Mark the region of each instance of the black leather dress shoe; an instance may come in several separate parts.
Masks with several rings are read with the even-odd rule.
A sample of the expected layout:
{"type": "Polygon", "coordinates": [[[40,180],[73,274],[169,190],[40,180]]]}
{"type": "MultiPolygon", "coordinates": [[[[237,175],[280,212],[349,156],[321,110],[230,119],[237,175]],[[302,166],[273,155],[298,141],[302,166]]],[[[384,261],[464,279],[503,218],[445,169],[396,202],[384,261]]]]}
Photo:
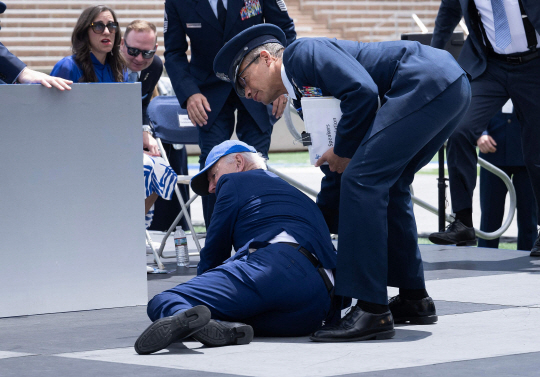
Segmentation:
{"type": "Polygon", "coordinates": [[[530,256],[533,257],[540,257],[540,234],[539,234],[531,250],[530,256]]]}
{"type": "Polygon", "coordinates": [[[200,305],[176,314],[172,316],[159,319],[150,325],[139,337],[135,343],[135,349],[137,353],[141,355],[153,353],[165,348],[175,341],[187,338],[207,325],[211,318],[211,311],[205,306],[200,305]]]}
{"type": "Polygon", "coordinates": [[[437,322],[438,318],[434,303],[431,297],[427,297],[419,300],[411,300],[403,299],[398,295],[393,297],[389,301],[389,307],[394,319],[394,323],[427,324],[431,324],[437,322]]]}
{"type": "Polygon", "coordinates": [[[390,311],[380,314],[374,314],[363,311],[360,307],[356,306],[350,309],[352,310],[346,316],[339,321],[336,325],[326,326],[312,334],[309,338],[313,341],[322,342],[339,342],[368,340],[379,340],[392,338],[395,334],[393,319],[390,311]]]}
{"type": "Polygon", "coordinates": [[[238,345],[249,344],[252,340],[254,335],[253,328],[249,325],[241,323],[211,320],[210,322],[199,331],[193,334],[194,339],[209,347],[214,347],[230,345],[238,345]]]}
{"type": "Polygon", "coordinates": [[[429,235],[429,240],[435,244],[442,245],[450,245],[455,244],[458,246],[477,246],[477,241],[474,228],[465,226],[460,220],[456,220],[450,224],[444,232],[439,232],[433,233],[429,235]]]}

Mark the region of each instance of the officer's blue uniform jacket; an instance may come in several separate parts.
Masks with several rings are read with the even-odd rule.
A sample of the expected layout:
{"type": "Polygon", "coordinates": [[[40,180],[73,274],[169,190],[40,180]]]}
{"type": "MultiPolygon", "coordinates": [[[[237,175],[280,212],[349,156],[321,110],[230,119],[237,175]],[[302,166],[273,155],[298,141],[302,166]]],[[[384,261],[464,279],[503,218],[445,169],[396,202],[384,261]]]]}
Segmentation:
{"type": "Polygon", "coordinates": [[[351,158],[364,138],[374,119],[378,106],[378,96],[385,111],[379,114],[377,122],[370,132],[369,137],[419,109],[437,96],[464,73],[457,65],[450,66],[446,64],[450,55],[446,52],[421,45],[417,42],[402,41],[396,42],[366,43],[322,38],[298,40],[285,49],[283,56],[283,62],[287,76],[293,85],[301,92],[319,92],[323,96],[332,96],[341,100],[342,117],[338,125],[334,149],[334,153],[341,157],[351,158]]]}
{"type": "MultiPolygon", "coordinates": [[[[165,55],[165,66],[180,104],[185,108],[187,99],[194,94],[201,93],[208,99],[212,111],[208,112],[207,128],[211,127],[232,89],[230,84],[218,79],[213,71],[213,62],[216,55],[225,43],[240,32],[251,26],[265,22],[274,24],[282,29],[286,33],[288,44],[296,39],[293,21],[286,11],[281,10],[276,0],[261,0],[248,2],[255,4],[259,3],[261,12],[243,20],[240,13],[248,1],[240,0],[228,0],[226,25],[224,31],[219,23],[217,18],[207,0],[166,0],[165,5],[165,16],[164,37],[166,50],[165,55]],[[186,35],[190,39],[191,57],[189,63],[186,54],[188,47],[186,35]]],[[[272,125],[269,121],[269,114],[267,108],[262,104],[242,99],[243,103],[262,131],[268,130],[272,125]]]]}
{"type": "MultiPolygon", "coordinates": [[[[486,48],[483,42],[483,38],[479,26],[479,19],[474,12],[474,4],[470,4],[475,0],[442,0],[435,23],[435,28],[431,44],[431,46],[442,49],[451,37],[455,28],[463,17],[469,31],[469,35],[466,40],[460,54],[458,61],[465,71],[469,73],[473,79],[479,76],[485,71],[487,64],[487,59],[486,48]]],[[[540,33],[540,2],[537,0],[521,0],[525,11],[536,31],[540,33]]]]}
{"type": "Polygon", "coordinates": [[[200,262],[198,266],[198,275],[221,264],[231,256],[231,247],[238,251],[233,259],[240,258],[248,252],[247,247],[258,248],[266,246],[265,242],[270,240],[283,231],[294,237],[300,245],[315,255],[326,269],[335,269],[336,253],[330,239],[328,229],[318,208],[312,200],[271,172],[259,169],[245,172],[227,174],[220,177],[216,189],[217,198],[211,224],[207,232],[208,236],[200,255],[200,262]]]}
{"type": "Polygon", "coordinates": [[[4,45],[0,43],[0,84],[4,83],[11,84],[15,81],[21,72],[26,66],[23,62],[10,52],[4,45]]]}
{"type": "Polygon", "coordinates": [[[327,165],[320,167],[325,174],[317,201],[332,232],[339,232],[338,254],[336,268],[336,295],[387,305],[387,285],[410,289],[425,289],[425,284],[409,187],[417,171],[428,162],[453,131],[470,103],[470,87],[465,73],[448,52],[408,41],[364,43],[323,38],[297,40],[285,49],[283,56],[283,69],[298,96],[332,96],[341,100],[342,117],[338,124],[333,152],[338,156],[351,159],[343,174],[331,173],[327,165]]]}

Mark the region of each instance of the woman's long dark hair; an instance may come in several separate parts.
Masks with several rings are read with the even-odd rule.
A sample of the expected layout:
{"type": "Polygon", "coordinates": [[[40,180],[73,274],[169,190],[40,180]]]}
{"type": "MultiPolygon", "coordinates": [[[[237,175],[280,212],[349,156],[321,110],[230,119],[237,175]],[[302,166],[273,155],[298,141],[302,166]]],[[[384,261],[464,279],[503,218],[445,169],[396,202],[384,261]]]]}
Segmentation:
{"type": "MultiPolygon", "coordinates": [[[[101,5],[86,8],[80,16],[76,24],[72,34],[72,51],[75,56],[75,61],[82,71],[82,75],[79,82],[97,82],[97,78],[94,69],[90,56],[91,48],[89,40],[88,31],[94,19],[102,12],[109,11],[113,17],[114,21],[118,22],[115,13],[111,8],[101,5]]],[[[123,70],[125,66],[124,60],[120,53],[121,31],[117,28],[114,38],[113,49],[106,56],[106,61],[111,67],[114,78],[116,82],[123,82],[123,70]]]]}

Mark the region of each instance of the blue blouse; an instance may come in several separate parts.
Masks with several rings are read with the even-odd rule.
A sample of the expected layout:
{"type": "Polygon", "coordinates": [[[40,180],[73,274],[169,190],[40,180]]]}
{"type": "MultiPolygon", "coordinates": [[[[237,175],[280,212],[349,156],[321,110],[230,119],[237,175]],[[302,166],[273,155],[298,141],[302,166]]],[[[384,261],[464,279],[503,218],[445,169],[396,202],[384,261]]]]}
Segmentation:
{"type": "MultiPolygon", "coordinates": [[[[82,71],[76,63],[73,54],[72,56],[68,56],[60,60],[54,67],[50,75],[66,79],[71,80],[75,83],[78,83],[83,74],[82,71]]],[[[92,52],[90,55],[94,68],[95,73],[97,78],[97,82],[104,83],[112,83],[116,82],[113,75],[111,67],[108,63],[103,64],[102,65],[92,52]]],[[[128,82],[128,77],[127,70],[124,70],[123,77],[124,82],[128,82]]]]}

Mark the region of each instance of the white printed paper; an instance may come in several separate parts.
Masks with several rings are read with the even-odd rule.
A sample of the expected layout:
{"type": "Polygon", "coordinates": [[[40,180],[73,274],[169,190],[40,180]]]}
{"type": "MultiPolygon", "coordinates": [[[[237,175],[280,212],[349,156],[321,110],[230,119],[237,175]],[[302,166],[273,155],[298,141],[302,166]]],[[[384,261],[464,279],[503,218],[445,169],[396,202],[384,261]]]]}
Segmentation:
{"type": "Polygon", "coordinates": [[[192,123],[187,114],[178,114],[179,127],[194,127],[193,123],[192,123]]]}
{"type": "Polygon", "coordinates": [[[308,146],[310,159],[310,163],[314,165],[319,158],[328,150],[334,146],[337,127],[342,115],[340,104],[341,101],[333,97],[302,97],[301,102],[304,121],[306,132],[310,134],[312,146],[308,146]]]}

